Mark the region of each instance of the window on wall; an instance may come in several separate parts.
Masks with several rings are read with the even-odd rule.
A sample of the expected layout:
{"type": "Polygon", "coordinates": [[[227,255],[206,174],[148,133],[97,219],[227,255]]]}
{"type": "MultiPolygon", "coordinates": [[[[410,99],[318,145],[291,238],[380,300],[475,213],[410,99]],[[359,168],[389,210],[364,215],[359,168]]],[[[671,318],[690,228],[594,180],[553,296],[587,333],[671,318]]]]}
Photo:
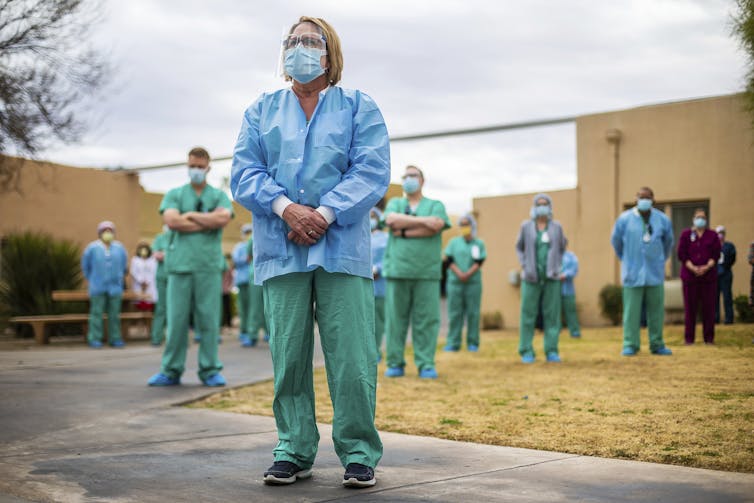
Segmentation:
{"type": "Polygon", "coordinates": [[[676,253],[678,240],[682,231],[692,226],[693,215],[696,209],[701,208],[707,213],[707,221],[711,221],[709,210],[709,200],[675,203],[669,204],[670,212],[665,212],[671,218],[675,240],[674,248],[672,254],[672,278],[679,278],[681,266],[676,253]]]}

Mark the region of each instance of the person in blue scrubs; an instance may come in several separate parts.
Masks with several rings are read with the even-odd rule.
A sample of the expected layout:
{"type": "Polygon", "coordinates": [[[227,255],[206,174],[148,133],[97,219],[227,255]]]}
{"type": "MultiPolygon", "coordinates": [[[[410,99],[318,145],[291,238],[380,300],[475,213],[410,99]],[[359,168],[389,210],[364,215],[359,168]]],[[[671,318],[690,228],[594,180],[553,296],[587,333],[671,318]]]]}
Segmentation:
{"type": "Polygon", "coordinates": [[[89,346],[95,349],[101,348],[103,340],[103,316],[106,312],[108,318],[108,341],[112,347],[121,348],[125,345],[121,336],[120,321],[121,304],[124,286],[124,278],[127,273],[127,253],[124,247],[119,241],[115,241],[115,225],[110,221],[104,221],[98,224],[97,231],[99,239],[90,243],[85,249],[81,262],[81,267],[84,275],[88,282],[90,309],[87,338],[89,346]]]}
{"type": "Polygon", "coordinates": [[[566,325],[572,338],[580,338],[581,335],[575,296],[575,289],[573,281],[579,270],[578,257],[572,252],[567,250],[563,253],[560,279],[562,284],[561,289],[562,310],[566,325]]]}
{"type": "Polygon", "coordinates": [[[623,288],[623,355],[631,357],[640,351],[640,325],[642,305],[646,307],[650,352],[656,355],[672,355],[672,351],[666,347],[663,340],[665,263],[672,253],[674,238],[671,221],[664,213],[654,207],[654,192],[648,187],[642,187],[637,193],[637,206],[623,212],[616,221],[611,236],[611,243],[621,263],[621,273],[623,288]]]}
{"type": "Polygon", "coordinates": [[[300,17],[283,40],[285,79],[293,82],[291,87],[261,95],[245,112],[234,153],[230,184],[234,198],[253,213],[254,282],[262,285],[274,372],[274,412],[278,433],[273,465],[263,475],[266,484],[289,484],[310,476],[320,440],[315,417],[312,362],[315,318],[318,324],[334,412],[332,436],[336,453],[345,469],[343,485],[364,488],[375,484],[374,468],[382,456],[382,444],[374,424],[376,393],[377,352],[374,341],[374,301],[371,257],[369,210],[385,195],[390,177],[389,136],[377,104],[364,92],[337,87],[344,64],[339,39],[333,28],[321,18],[300,17]]]}

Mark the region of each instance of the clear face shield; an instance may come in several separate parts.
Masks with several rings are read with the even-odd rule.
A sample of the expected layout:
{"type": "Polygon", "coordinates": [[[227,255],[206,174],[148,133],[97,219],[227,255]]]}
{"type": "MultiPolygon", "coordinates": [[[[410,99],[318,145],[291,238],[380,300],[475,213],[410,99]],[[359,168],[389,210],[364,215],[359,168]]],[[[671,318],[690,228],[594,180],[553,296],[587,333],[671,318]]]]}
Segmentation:
{"type": "Polygon", "coordinates": [[[304,83],[310,82],[324,73],[324,69],[321,60],[322,56],[327,55],[326,40],[323,35],[305,24],[300,24],[293,33],[288,33],[283,36],[278,61],[278,68],[277,73],[282,77],[288,76],[299,82],[304,83]]]}

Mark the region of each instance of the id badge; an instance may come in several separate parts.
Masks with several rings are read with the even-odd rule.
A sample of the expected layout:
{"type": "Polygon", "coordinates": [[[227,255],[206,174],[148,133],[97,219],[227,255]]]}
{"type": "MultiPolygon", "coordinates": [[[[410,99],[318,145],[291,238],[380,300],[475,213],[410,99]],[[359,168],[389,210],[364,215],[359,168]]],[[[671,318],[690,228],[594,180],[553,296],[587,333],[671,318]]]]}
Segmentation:
{"type": "Polygon", "coordinates": [[[471,255],[472,259],[477,260],[480,258],[480,249],[478,245],[473,245],[471,248],[471,255]]]}
{"type": "Polygon", "coordinates": [[[645,243],[649,243],[651,239],[651,237],[649,233],[647,232],[648,233],[644,233],[643,238],[643,240],[645,243]]]}
{"type": "Polygon", "coordinates": [[[541,241],[543,243],[549,243],[549,236],[546,232],[542,234],[541,241]]]}

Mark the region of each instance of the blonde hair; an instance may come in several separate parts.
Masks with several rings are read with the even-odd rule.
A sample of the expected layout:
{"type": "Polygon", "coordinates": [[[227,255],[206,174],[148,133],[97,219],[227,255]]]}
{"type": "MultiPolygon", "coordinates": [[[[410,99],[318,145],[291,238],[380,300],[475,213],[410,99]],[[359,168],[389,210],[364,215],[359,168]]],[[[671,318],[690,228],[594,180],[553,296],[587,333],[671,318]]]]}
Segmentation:
{"type": "MultiPolygon", "coordinates": [[[[326,71],[328,81],[331,85],[335,85],[340,81],[343,67],[343,59],[339,37],[331,25],[321,18],[305,16],[301,16],[298,22],[292,25],[288,33],[293,33],[297,26],[303,23],[310,23],[315,25],[326,40],[326,44],[328,68],[326,71]]],[[[289,75],[285,74],[285,81],[293,80],[289,75]]]]}

